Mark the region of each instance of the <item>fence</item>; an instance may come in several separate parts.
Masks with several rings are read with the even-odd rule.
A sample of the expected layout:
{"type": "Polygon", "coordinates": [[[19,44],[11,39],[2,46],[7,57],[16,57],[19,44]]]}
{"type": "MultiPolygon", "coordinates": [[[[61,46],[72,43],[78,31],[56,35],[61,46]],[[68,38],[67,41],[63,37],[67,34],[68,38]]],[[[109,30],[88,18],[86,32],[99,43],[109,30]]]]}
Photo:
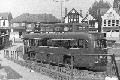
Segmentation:
{"type": "Polygon", "coordinates": [[[4,58],[6,58],[18,60],[18,55],[19,57],[18,52],[19,51],[13,51],[15,50],[11,51],[13,50],[4,50],[4,58]]]}
{"type": "Polygon", "coordinates": [[[118,69],[115,58],[115,55],[103,54],[89,54],[79,55],[77,56],[82,56],[89,57],[94,56],[102,58],[102,57],[106,57],[107,61],[107,71],[102,73],[97,72],[93,72],[89,71],[81,70],[76,69],[73,65],[74,65],[74,57],[75,56],[71,55],[71,64],[70,64],[63,66],[61,66],[63,65],[59,63],[59,62],[58,60],[58,65],[52,65],[51,62],[45,63],[47,62],[43,61],[38,62],[38,60],[32,61],[31,60],[21,61],[19,60],[19,56],[17,51],[14,51],[4,50],[4,57],[7,58],[16,60],[16,63],[21,64],[19,65],[24,66],[33,70],[37,72],[39,72],[43,74],[51,77],[57,80],[104,80],[107,75],[112,76],[117,76],[119,79],[119,74],[118,69]]]}

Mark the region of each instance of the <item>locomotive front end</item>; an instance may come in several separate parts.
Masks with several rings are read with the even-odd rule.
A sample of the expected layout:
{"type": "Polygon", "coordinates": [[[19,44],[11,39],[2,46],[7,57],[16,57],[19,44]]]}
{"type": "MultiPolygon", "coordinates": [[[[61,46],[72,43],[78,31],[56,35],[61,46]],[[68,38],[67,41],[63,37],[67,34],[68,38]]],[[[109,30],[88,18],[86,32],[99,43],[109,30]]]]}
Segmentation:
{"type": "Polygon", "coordinates": [[[94,63],[94,69],[95,67],[98,71],[102,71],[106,70],[107,62],[107,56],[103,56],[106,55],[108,52],[107,45],[107,41],[103,35],[102,32],[100,35],[99,33],[97,37],[95,37],[94,44],[94,52],[95,56],[94,63]],[[98,68],[99,66],[99,70],[98,68]]]}

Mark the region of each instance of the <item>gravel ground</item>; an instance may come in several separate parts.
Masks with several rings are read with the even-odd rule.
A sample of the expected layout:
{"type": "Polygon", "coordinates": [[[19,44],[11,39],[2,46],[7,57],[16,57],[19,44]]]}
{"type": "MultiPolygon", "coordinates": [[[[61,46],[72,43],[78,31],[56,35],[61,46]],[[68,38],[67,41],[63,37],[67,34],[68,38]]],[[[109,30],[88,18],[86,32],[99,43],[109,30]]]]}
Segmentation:
{"type": "MultiPolygon", "coordinates": [[[[1,72],[4,72],[8,74],[7,77],[9,80],[55,80],[49,77],[36,72],[30,72],[30,69],[24,68],[26,67],[20,66],[20,65],[13,62],[4,58],[4,51],[2,50],[0,51],[1,55],[0,53],[0,58],[2,61],[0,63],[3,67],[1,67],[5,70],[1,72]]],[[[7,49],[10,50],[16,50],[16,48],[20,45],[22,44],[17,44],[17,46],[12,46],[7,49]]],[[[16,45],[15,43],[14,45],[16,45]]]]}

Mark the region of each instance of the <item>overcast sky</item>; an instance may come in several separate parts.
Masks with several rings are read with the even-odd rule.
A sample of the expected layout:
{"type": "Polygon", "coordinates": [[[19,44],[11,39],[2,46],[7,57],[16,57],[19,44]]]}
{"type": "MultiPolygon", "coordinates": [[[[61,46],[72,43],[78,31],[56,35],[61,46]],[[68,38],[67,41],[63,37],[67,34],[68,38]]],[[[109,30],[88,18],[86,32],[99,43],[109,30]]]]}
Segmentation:
{"type": "MultiPolygon", "coordinates": [[[[53,0],[0,0],[0,12],[11,12],[13,16],[14,17],[18,16],[23,13],[28,13],[37,14],[46,13],[50,13],[59,18],[61,14],[60,11],[61,13],[61,9],[60,2],[53,2],[53,0]]],[[[63,11],[62,9],[63,13],[63,17],[64,15],[64,8],[67,7],[69,12],[72,8],[74,8],[79,12],[81,10],[83,10],[83,14],[85,14],[90,6],[94,3],[95,0],[68,0],[70,1],[63,2],[63,7],[62,5],[63,11]]],[[[109,2],[111,3],[114,1],[112,0],[104,0],[109,2]]],[[[59,1],[61,0],[57,0],[59,1]]]]}

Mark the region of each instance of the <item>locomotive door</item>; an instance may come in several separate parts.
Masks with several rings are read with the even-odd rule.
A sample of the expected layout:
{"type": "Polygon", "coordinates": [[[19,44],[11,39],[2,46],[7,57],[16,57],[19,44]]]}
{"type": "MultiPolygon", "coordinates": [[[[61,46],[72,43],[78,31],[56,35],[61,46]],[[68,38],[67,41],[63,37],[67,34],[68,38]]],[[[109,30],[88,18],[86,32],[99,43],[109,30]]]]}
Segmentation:
{"type": "Polygon", "coordinates": [[[71,59],[71,55],[74,55],[75,56],[75,59],[74,60],[75,60],[75,64],[79,63],[80,62],[83,61],[83,59],[85,59],[84,56],[79,56],[79,61],[78,61],[78,58],[76,58],[77,56],[75,56],[75,55],[80,54],[82,55],[82,54],[87,54],[88,52],[90,52],[88,49],[89,49],[88,46],[89,44],[88,44],[88,41],[84,39],[76,39],[76,40],[71,40],[71,41],[69,41],[71,43],[69,44],[69,48],[67,48],[69,50],[67,51],[67,55],[65,55],[63,56],[63,62],[69,64],[71,59]]]}

